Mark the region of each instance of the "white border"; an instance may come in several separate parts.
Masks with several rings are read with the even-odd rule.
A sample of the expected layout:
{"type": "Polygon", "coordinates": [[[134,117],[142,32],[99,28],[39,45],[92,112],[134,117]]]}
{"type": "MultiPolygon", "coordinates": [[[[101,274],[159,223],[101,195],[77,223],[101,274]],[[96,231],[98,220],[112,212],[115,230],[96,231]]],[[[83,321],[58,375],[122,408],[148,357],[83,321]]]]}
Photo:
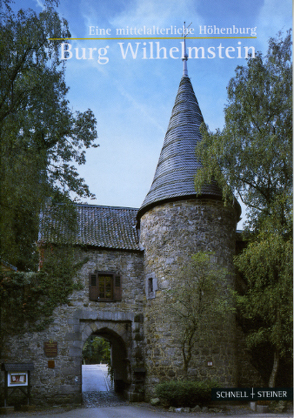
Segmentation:
{"type": "Polygon", "coordinates": [[[8,388],[9,387],[26,386],[28,386],[28,372],[8,372],[7,381],[8,388]],[[12,380],[13,375],[14,376],[25,376],[24,382],[19,381],[14,383],[12,380]]]}

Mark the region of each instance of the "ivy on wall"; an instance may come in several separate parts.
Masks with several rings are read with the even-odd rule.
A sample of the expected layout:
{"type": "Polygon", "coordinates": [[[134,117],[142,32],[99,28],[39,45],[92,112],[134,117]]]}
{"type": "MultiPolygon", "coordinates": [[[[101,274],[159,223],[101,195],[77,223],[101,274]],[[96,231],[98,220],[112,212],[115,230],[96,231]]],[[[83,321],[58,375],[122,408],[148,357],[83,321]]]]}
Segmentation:
{"type": "Polygon", "coordinates": [[[8,335],[12,335],[21,334],[27,332],[35,332],[44,330],[52,320],[52,315],[55,308],[60,305],[69,303],[69,296],[75,290],[81,290],[82,286],[80,281],[74,279],[76,274],[87,260],[78,258],[76,252],[72,246],[60,246],[53,248],[51,247],[44,250],[44,259],[41,270],[37,272],[0,272],[0,332],[1,338],[0,342],[1,346],[8,335]]]}

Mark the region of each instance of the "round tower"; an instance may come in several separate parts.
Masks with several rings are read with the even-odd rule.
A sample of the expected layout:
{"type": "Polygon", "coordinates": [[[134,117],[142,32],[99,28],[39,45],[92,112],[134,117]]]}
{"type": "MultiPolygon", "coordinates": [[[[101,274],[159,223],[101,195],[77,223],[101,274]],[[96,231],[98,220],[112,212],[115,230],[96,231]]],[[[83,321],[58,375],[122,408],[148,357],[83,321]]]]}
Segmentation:
{"type": "MultiPolygon", "coordinates": [[[[177,336],[179,332],[166,314],[164,307],[165,293],[179,281],[183,267],[190,263],[192,255],[200,251],[214,251],[217,262],[221,267],[226,267],[231,274],[227,276],[228,284],[233,285],[233,257],[235,249],[235,240],[236,224],[240,215],[240,206],[225,207],[222,200],[222,194],[216,184],[211,184],[204,187],[200,196],[195,194],[194,177],[200,166],[195,156],[195,147],[201,139],[199,128],[203,118],[187,72],[187,68],[184,61],[184,74],[181,80],[151,188],[138,212],[138,221],[140,225],[140,245],[144,251],[144,259],[146,300],[144,314],[144,328],[146,347],[146,375],[145,384],[147,397],[152,395],[154,387],[157,383],[171,379],[184,378],[183,357],[177,336]]],[[[193,348],[193,355],[189,365],[188,377],[194,380],[217,379],[223,387],[236,385],[235,326],[234,318],[232,316],[223,327],[217,329],[211,324],[214,335],[214,341],[207,341],[193,348]]]]}

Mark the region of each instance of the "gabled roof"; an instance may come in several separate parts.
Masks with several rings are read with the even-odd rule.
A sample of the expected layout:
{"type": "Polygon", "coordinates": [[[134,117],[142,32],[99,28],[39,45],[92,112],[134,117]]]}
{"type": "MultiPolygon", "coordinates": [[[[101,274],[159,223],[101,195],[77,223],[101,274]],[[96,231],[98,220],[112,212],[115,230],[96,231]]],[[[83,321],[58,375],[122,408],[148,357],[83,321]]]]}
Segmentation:
{"type": "MultiPolygon", "coordinates": [[[[197,144],[201,139],[199,128],[203,121],[203,117],[190,80],[188,76],[184,75],[181,80],[170,120],[157,166],[154,178],[150,189],[138,213],[138,219],[148,210],[152,207],[163,202],[195,197],[194,177],[201,164],[195,158],[195,148],[197,144]]],[[[219,198],[223,197],[221,191],[215,183],[204,187],[201,195],[207,195],[211,197],[219,198]]]]}
{"type": "MultiPolygon", "coordinates": [[[[109,249],[130,250],[139,250],[137,229],[135,228],[138,209],[121,207],[100,206],[84,204],[75,205],[77,217],[77,227],[75,232],[69,230],[66,226],[62,219],[62,215],[58,217],[58,206],[61,208],[61,204],[52,207],[48,207],[41,220],[41,232],[39,241],[43,242],[61,244],[83,245],[109,249]],[[46,228],[42,228],[42,224],[46,224],[46,228]],[[55,211],[54,216],[49,215],[55,211]]],[[[60,213],[63,213],[61,209],[60,213]]]]}

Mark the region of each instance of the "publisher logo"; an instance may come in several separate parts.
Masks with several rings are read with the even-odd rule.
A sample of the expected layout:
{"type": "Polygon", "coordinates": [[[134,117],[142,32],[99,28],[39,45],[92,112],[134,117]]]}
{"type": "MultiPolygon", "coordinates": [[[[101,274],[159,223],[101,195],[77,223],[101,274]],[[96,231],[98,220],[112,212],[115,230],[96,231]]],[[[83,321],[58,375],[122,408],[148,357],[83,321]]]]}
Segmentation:
{"type": "Polygon", "coordinates": [[[211,392],[211,399],[214,401],[242,401],[246,400],[250,401],[267,400],[274,400],[278,401],[283,400],[293,400],[293,388],[213,388],[211,392]]]}

